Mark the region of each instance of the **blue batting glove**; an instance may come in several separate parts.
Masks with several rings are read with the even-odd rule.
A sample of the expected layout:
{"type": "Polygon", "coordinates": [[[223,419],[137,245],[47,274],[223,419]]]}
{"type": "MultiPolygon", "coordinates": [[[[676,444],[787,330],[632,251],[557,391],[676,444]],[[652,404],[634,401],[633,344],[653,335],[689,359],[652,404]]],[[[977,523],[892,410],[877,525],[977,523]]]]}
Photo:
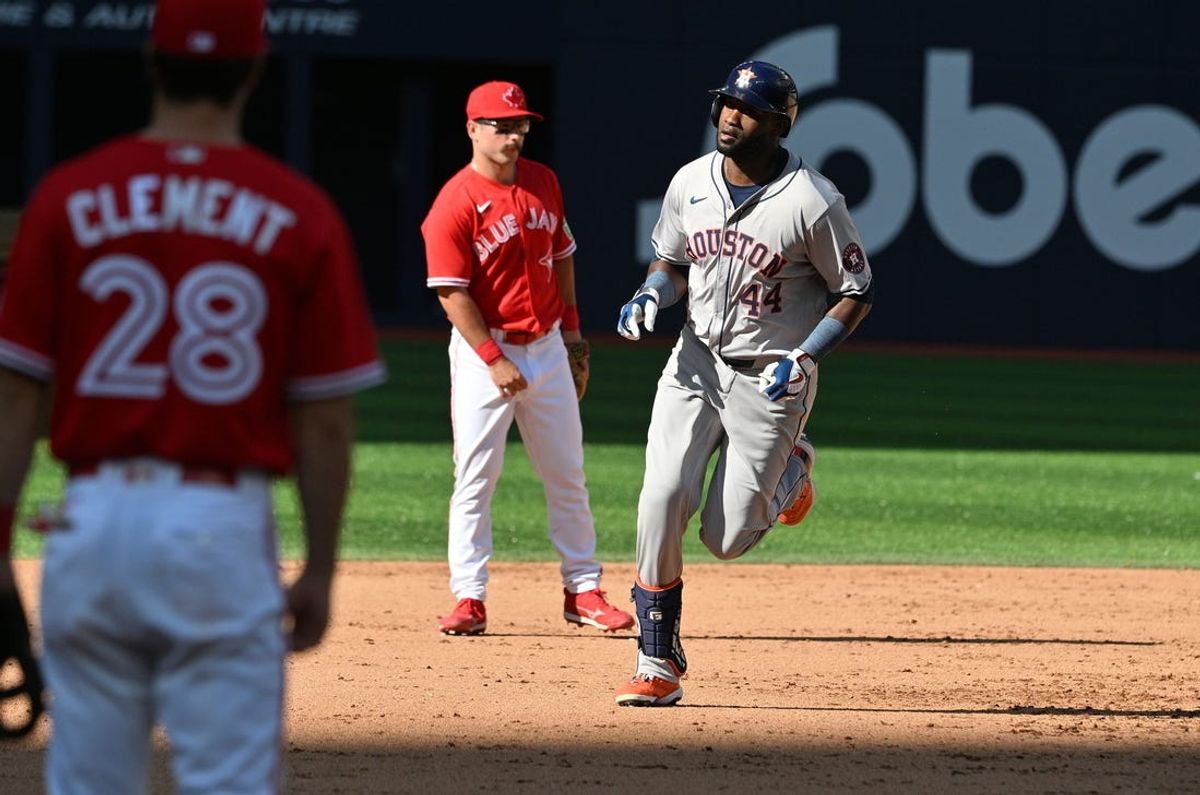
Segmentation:
{"type": "Polygon", "coordinates": [[[804,391],[806,381],[816,369],[817,365],[805,351],[798,350],[766,366],[759,376],[759,391],[772,401],[777,401],[783,398],[792,398],[804,391]]]}
{"type": "Polygon", "coordinates": [[[647,332],[653,332],[658,309],[659,295],[652,287],[640,292],[629,302],[622,306],[617,325],[617,332],[626,339],[635,340],[641,339],[641,332],[638,327],[638,323],[643,323],[647,332]]]}

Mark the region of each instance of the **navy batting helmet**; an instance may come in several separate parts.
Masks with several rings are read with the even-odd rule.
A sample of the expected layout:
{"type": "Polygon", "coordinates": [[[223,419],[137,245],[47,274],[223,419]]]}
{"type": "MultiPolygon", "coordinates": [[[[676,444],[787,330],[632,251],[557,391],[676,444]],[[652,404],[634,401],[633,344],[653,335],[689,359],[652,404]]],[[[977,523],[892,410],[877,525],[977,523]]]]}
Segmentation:
{"type": "Polygon", "coordinates": [[[710,114],[713,125],[717,127],[724,97],[731,97],[744,102],[760,110],[781,116],[785,122],[782,136],[786,136],[798,114],[798,94],[793,79],[784,69],[763,61],[748,61],[740,64],[731,71],[724,85],[708,92],[715,95],[710,114]]]}

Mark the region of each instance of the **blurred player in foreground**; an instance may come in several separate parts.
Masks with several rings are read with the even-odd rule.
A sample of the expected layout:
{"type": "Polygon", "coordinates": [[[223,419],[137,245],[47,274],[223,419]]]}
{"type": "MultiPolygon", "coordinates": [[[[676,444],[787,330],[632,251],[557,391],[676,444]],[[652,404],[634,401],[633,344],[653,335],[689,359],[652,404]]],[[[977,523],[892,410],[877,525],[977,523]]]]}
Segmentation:
{"type": "Polygon", "coordinates": [[[154,115],[145,131],[114,140],[50,172],[25,209],[9,265],[0,323],[0,533],[10,538],[14,511],[31,459],[41,386],[53,384],[50,451],[66,465],[69,481],[61,513],[39,519],[46,534],[41,600],[45,671],[55,725],[46,763],[49,793],[145,792],[152,726],[161,723],[169,736],[176,787],[181,792],[272,793],[280,790],[284,654],[317,645],[326,629],[352,441],[351,395],[384,379],[350,238],[331,200],[307,180],[241,141],[241,114],[263,65],[265,0],[159,0],[149,50],[154,115]],[[308,549],[302,572],[286,592],[279,581],[270,479],[295,469],[308,549]]]}

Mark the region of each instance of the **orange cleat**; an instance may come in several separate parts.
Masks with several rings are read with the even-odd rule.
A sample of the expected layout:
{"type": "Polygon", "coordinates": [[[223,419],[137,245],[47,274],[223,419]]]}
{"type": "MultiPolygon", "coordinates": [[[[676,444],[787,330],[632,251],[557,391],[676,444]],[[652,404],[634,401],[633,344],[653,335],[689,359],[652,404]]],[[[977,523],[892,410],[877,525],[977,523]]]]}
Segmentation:
{"type": "Polygon", "coordinates": [[[815,498],[815,490],[810,479],[804,486],[800,494],[789,508],[778,515],[778,522],[784,525],[793,526],[801,523],[813,506],[815,498]]]}
{"type": "Polygon", "coordinates": [[[784,525],[793,526],[802,522],[814,504],[815,498],[815,487],[812,480],[812,473],[815,461],[815,450],[806,435],[802,435],[793,451],[793,455],[798,457],[805,463],[807,470],[807,479],[800,493],[791,506],[780,513],[777,518],[778,522],[784,525]]]}
{"type": "Polygon", "coordinates": [[[680,683],[645,674],[636,674],[626,683],[618,687],[615,693],[615,703],[620,706],[670,706],[678,702],[683,697],[683,690],[680,683]]]}

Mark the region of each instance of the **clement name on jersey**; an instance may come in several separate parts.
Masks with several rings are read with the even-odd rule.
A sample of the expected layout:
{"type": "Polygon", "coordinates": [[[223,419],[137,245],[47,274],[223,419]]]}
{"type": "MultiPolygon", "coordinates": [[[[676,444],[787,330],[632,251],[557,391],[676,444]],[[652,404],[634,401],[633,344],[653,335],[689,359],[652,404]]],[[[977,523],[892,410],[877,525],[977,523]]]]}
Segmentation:
{"type": "Polygon", "coordinates": [[[0,363],[40,380],[57,379],[51,451],[69,464],[92,464],[103,458],[154,456],[186,463],[285,472],[293,461],[284,401],[345,395],[384,380],[349,234],[331,202],[320,189],[253,147],[188,144],[128,135],[52,170],[32,197],[10,259],[7,293],[24,296],[0,312],[0,363]]]}

